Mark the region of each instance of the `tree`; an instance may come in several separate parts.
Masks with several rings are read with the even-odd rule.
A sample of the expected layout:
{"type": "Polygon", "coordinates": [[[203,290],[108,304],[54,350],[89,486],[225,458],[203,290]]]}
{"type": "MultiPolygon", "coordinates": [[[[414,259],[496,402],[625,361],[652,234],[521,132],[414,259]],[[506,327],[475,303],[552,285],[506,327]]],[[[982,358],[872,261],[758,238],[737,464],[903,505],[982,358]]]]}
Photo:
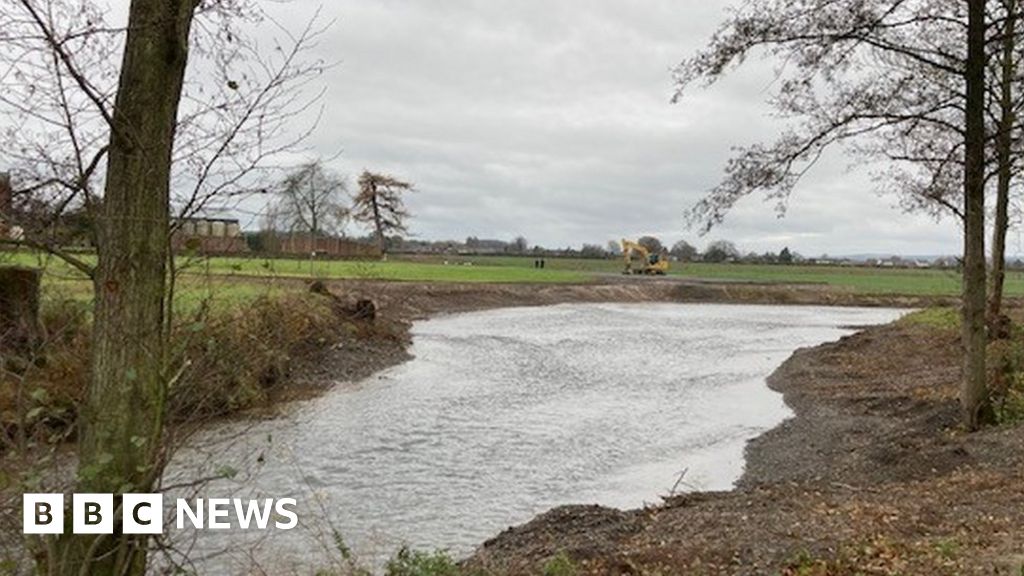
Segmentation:
{"type": "MultiPolygon", "coordinates": [[[[92,273],[90,264],[61,249],[61,236],[52,231],[69,226],[65,220],[80,215],[95,221],[103,210],[100,204],[109,146],[109,130],[126,30],[106,21],[108,11],[93,0],[0,0],[0,67],[9,81],[0,97],[0,142],[14,182],[13,201],[25,237],[17,243],[54,254],[88,275],[92,273]]],[[[306,93],[325,66],[322,61],[305,59],[322,29],[314,29],[315,15],[300,32],[284,31],[288,39],[274,38],[275,50],[259,51],[249,27],[258,27],[263,14],[251,0],[197,2],[196,13],[203,25],[192,27],[190,43],[194,44],[179,103],[172,160],[172,231],[185,219],[203,211],[233,210],[244,197],[264,192],[261,183],[279,169],[278,157],[305,140],[317,122],[296,131],[298,116],[315,104],[321,93],[306,93]]]]}
{"type": "Polygon", "coordinates": [[[616,256],[620,256],[622,253],[622,247],[620,241],[616,240],[609,240],[606,247],[607,251],[610,255],[616,256]]]}
{"type": "Polygon", "coordinates": [[[988,302],[988,316],[990,324],[998,322],[1001,314],[1006,265],[1006,238],[1009,227],[1009,212],[1010,192],[1014,171],[1014,145],[1017,103],[1015,99],[1014,88],[1017,78],[1016,34],[1018,4],[1017,0],[1003,0],[1005,11],[1001,42],[999,89],[998,105],[1000,114],[995,135],[997,181],[996,190],[996,206],[992,236],[992,256],[991,289],[988,302]]]}
{"type": "Polygon", "coordinates": [[[794,259],[793,255],[788,247],[784,247],[780,252],[778,256],[778,262],[781,264],[788,265],[793,263],[794,259]]]}
{"type": "Polygon", "coordinates": [[[528,244],[527,239],[523,236],[517,236],[514,240],[512,244],[514,251],[518,254],[525,254],[528,249],[528,244]]]}
{"type": "Polygon", "coordinates": [[[590,244],[584,243],[580,251],[580,256],[584,258],[605,258],[608,254],[604,248],[597,244],[590,244]]]}
{"type": "MultiPolygon", "coordinates": [[[[169,253],[172,197],[179,198],[180,215],[189,215],[214,201],[251,193],[246,177],[265,168],[264,160],[289,146],[274,139],[309,101],[296,92],[294,82],[304,83],[323,66],[296,67],[295,60],[310,40],[311,29],[291,37],[295,44],[280,43],[271,60],[260,60],[231,23],[239,16],[256,17],[247,2],[198,2],[194,0],[132,0],[126,28],[106,25],[104,10],[88,0],[4,0],[0,9],[0,67],[9,81],[0,95],[0,145],[12,167],[13,203],[28,233],[13,242],[53,253],[92,278],[94,298],[90,382],[78,416],[79,445],[76,492],[114,493],[116,504],[123,493],[154,491],[171,450],[164,442],[165,398],[177,367],[170,365],[167,342],[173,307],[173,255],[169,253]],[[94,240],[98,258],[95,266],[61,249],[62,231],[94,240]],[[208,67],[188,64],[193,57],[206,58],[208,67]],[[199,15],[204,25],[192,26],[199,15]]],[[[95,536],[68,532],[37,550],[42,574],[136,575],[146,571],[147,536],[119,534],[95,536]]]]}
{"type": "MultiPolygon", "coordinates": [[[[81,425],[79,455],[78,492],[108,493],[151,492],[158,475],[166,386],[164,324],[170,205],[170,178],[176,121],[188,55],[189,35],[196,5],[194,0],[133,0],[129,13],[128,29],[117,94],[112,110],[106,116],[110,131],[102,210],[97,226],[98,258],[94,280],[95,300],[92,348],[92,373],[81,425]]],[[[51,570],[61,574],[144,574],[146,564],[146,538],[132,535],[103,536],[64,534],[51,570]]]]}
{"type": "Polygon", "coordinates": [[[664,249],[662,242],[657,237],[646,235],[640,237],[637,242],[639,244],[647,249],[651,254],[661,253],[664,249]]]}
{"type": "Polygon", "coordinates": [[[740,252],[732,242],[725,240],[719,240],[709,244],[704,253],[704,260],[709,262],[720,263],[732,259],[739,258],[740,252]]]}
{"type": "Polygon", "coordinates": [[[278,197],[273,211],[277,219],[276,226],[283,226],[286,231],[299,231],[314,237],[342,232],[349,215],[348,210],[344,203],[343,196],[346,191],[345,180],[324,168],[322,162],[318,160],[301,165],[283,179],[276,192],[278,197]]]}
{"type": "Polygon", "coordinates": [[[964,257],[962,311],[962,338],[965,349],[963,376],[960,394],[962,421],[968,429],[973,430],[990,417],[986,378],[986,354],[987,342],[985,316],[986,308],[985,203],[985,153],[986,139],[985,116],[986,90],[986,51],[985,0],[968,0],[967,55],[965,69],[966,96],[964,150],[964,257]]]}
{"type": "Polygon", "coordinates": [[[728,163],[724,180],[690,211],[691,220],[706,230],[718,223],[738,200],[756,191],[764,192],[782,214],[795,185],[830,146],[846,143],[866,151],[893,150],[881,156],[908,164],[926,175],[916,188],[936,202],[956,208],[945,192],[956,177],[957,157],[963,158],[962,182],[965,253],[964,279],[963,336],[966,357],[961,399],[965,427],[977,428],[985,397],[984,365],[985,333],[977,318],[979,297],[983,316],[985,300],[984,235],[985,127],[985,0],[970,0],[965,3],[930,0],[899,2],[877,0],[832,2],[810,9],[800,0],[754,0],[733,14],[703,51],[683,62],[676,70],[678,101],[684,88],[698,81],[713,82],[759,47],[788,62],[778,81],[773,104],[796,123],[773,144],[747,147],[728,163]]]}
{"type": "Polygon", "coordinates": [[[391,176],[364,171],[358,179],[359,191],[354,200],[352,215],[354,220],[372,225],[382,254],[386,252],[386,236],[390,234],[407,234],[406,221],[410,215],[404,205],[403,196],[405,192],[413,190],[412,184],[397,179],[391,176]]]}
{"type": "Polygon", "coordinates": [[[673,245],[670,251],[670,253],[680,261],[686,262],[695,260],[698,254],[698,250],[693,246],[684,240],[680,240],[673,245]]]}

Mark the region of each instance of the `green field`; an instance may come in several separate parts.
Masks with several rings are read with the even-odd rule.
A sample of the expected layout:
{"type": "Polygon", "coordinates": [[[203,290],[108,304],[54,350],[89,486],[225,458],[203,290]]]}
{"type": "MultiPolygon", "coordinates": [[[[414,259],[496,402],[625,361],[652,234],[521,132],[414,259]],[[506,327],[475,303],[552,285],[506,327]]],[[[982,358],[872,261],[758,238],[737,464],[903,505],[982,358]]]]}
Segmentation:
{"type": "MultiPolygon", "coordinates": [[[[384,262],[221,257],[206,258],[180,257],[177,261],[182,272],[178,300],[185,305],[217,295],[227,301],[243,300],[281,288],[275,287],[274,280],[280,278],[306,278],[441,282],[548,283],[598,282],[607,275],[617,275],[622,268],[619,260],[547,258],[544,270],[535,269],[533,257],[493,256],[461,257],[399,257],[384,262]]],[[[674,277],[708,281],[757,282],[825,285],[862,294],[954,295],[959,292],[959,275],[954,270],[898,269],[796,265],[789,266],[741,264],[675,263],[669,274],[674,277]]],[[[73,298],[89,298],[89,286],[82,274],[56,258],[27,252],[0,252],[0,263],[36,266],[46,269],[45,284],[47,293],[73,298]]],[[[1007,277],[1007,294],[1024,296],[1024,272],[1013,271],[1007,277]]],[[[87,254],[83,259],[89,261],[95,259],[87,254]]]]}

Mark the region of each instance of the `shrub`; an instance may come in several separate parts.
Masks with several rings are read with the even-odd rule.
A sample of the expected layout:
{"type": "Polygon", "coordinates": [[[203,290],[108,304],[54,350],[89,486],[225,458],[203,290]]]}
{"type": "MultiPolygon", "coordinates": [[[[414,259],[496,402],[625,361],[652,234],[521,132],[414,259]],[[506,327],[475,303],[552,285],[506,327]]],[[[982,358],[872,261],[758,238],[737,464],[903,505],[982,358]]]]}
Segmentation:
{"type": "Polygon", "coordinates": [[[1010,423],[1024,420],[1024,348],[1019,338],[1013,337],[1006,339],[991,341],[987,350],[987,362],[990,399],[998,423],[1010,423]]]}
{"type": "Polygon", "coordinates": [[[293,359],[324,347],[345,333],[347,324],[340,321],[327,301],[315,295],[302,294],[270,297],[261,296],[243,306],[236,306],[227,311],[212,312],[204,307],[176,327],[172,336],[172,365],[183,367],[170,391],[170,413],[172,418],[181,419],[231,412],[263,401],[269,388],[288,377],[293,364],[293,359]]]}
{"type": "MultiPolygon", "coordinates": [[[[270,389],[288,377],[296,359],[307,357],[344,338],[356,335],[357,330],[330,298],[308,293],[288,293],[247,298],[217,308],[201,302],[189,315],[177,317],[170,334],[169,353],[171,372],[167,417],[180,422],[248,408],[265,400],[270,389]]],[[[91,321],[88,303],[69,299],[47,302],[42,314],[45,342],[32,357],[0,356],[0,453],[5,449],[4,440],[44,435],[51,443],[68,438],[89,380],[91,321]]],[[[384,326],[361,330],[371,337],[384,326]]]]}
{"type": "Polygon", "coordinates": [[[406,547],[402,547],[387,563],[385,572],[387,576],[458,576],[460,572],[458,566],[446,551],[425,552],[421,551],[413,551],[406,547]]]}

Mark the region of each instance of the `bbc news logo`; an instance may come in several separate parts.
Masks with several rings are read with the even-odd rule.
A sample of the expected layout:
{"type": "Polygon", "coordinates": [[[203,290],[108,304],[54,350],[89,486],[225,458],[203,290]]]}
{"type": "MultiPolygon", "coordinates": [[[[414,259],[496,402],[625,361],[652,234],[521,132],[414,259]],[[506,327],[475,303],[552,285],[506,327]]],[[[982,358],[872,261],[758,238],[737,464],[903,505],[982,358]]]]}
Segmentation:
{"type": "MultiPolygon", "coordinates": [[[[295,511],[296,501],[290,498],[279,499],[249,500],[221,498],[197,499],[193,502],[183,499],[176,499],[174,525],[179,531],[186,528],[218,530],[236,528],[266,530],[272,527],[281,530],[290,530],[298,525],[298,517],[295,511]]],[[[72,532],[76,534],[113,534],[117,527],[122,534],[156,535],[164,532],[163,494],[122,494],[119,513],[113,494],[73,494],[70,511],[72,532]]],[[[63,534],[66,526],[64,520],[64,494],[23,494],[23,533],[32,535],[63,534]]]]}

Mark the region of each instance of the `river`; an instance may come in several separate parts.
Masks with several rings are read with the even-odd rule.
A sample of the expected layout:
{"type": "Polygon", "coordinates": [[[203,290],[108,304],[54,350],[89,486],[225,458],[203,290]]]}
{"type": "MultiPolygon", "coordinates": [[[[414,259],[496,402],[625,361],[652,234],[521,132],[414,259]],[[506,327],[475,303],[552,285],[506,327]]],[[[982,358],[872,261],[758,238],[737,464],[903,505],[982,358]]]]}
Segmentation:
{"type": "Polygon", "coordinates": [[[233,477],[201,486],[198,496],[297,498],[301,526],[295,530],[177,532],[177,544],[188,547],[200,573],[248,573],[256,565],[270,573],[306,573],[339,560],[335,532],[367,564],[377,563],[404,543],[420,548],[446,548],[458,556],[505,528],[562,503],[596,503],[625,509],[655,502],[672,490],[728,490],[742,473],[744,443],[791,416],[780,395],[768,389],[764,379],[796,349],[835,340],[857,326],[890,322],[903,312],[887,309],[691,304],[572,304],[544,307],[502,309],[438,317],[414,324],[412,360],[359,383],[341,383],[323,396],[294,406],[286,416],[265,422],[221,424],[202,433],[174,458],[168,482],[235,470],[233,477]]]}

